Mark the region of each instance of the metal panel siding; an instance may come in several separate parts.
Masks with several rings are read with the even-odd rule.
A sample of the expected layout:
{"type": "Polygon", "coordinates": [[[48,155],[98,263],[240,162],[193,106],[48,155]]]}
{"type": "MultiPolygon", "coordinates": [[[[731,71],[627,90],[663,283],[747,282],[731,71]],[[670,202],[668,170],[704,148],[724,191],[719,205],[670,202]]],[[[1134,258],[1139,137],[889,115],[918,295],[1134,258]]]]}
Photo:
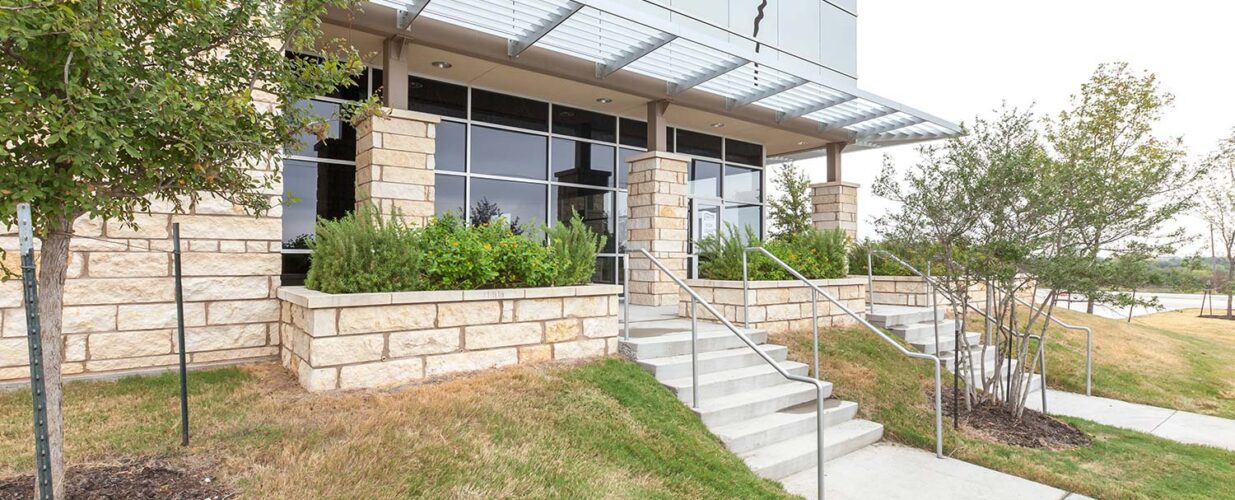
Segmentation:
{"type": "Polygon", "coordinates": [[[857,56],[856,52],[857,26],[857,18],[853,15],[830,4],[823,4],[820,14],[819,28],[820,52],[819,62],[856,78],[857,74],[857,56]]]}
{"type": "Polygon", "coordinates": [[[824,4],[818,0],[781,0],[779,8],[780,34],[778,45],[788,52],[801,57],[827,65],[832,65],[820,58],[820,27],[817,21],[820,17],[820,10],[824,4]]]}

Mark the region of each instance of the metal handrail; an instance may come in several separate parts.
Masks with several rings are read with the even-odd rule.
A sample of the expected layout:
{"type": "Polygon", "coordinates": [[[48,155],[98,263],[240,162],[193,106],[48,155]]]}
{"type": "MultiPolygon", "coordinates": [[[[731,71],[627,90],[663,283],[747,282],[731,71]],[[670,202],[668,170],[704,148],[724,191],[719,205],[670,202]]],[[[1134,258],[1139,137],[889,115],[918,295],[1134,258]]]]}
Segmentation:
{"type": "MultiPolygon", "coordinates": [[[[944,289],[928,275],[924,275],[915,267],[894,254],[884,250],[876,249],[868,252],[868,280],[873,281],[873,268],[869,265],[872,253],[881,253],[920,277],[924,278],[924,282],[930,287],[930,294],[933,298],[936,293],[942,294],[950,301],[954,303],[960,302],[989,321],[999,325],[998,321],[991,317],[988,312],[980,309],[968,301],[961,301],[948,290],[944,289]]],[[[1010,327],[1001,325],[998,327],[1010,335],[1022,338],[1038,340],[1038,352],[1042,383],[1042,411],[1047,412],[1046,383],[1046,367],[1045,344],[1040,336],[1027,333],[1019,333],[1010,327]]],[[[959,354],[957,350],[958,345],[953,345],[953,354],[956,359],[954,369],[959,367],[959,354]]],[[[970,382],[972,381],[972,366],[970,366],[970,382]]],[[[958,331],[958,335],[964,333],[958,331]]],[[[994,287],[988,283],[988,286],[994,287]]]]}
{"type": "MultiPolygon", "coordinates": [[[[1086,396],[1092,396],[1092,340],[1093,332],[1091,328],[1083,325],[1071,325],[1059,319],[1053,315],[1048,315],[1049,320],[1068,330],[1078,330],[1086,332],[1086,396]]],[[[1022,299],[1013,294],[1012,298],[1019,303],[1028,307],[1035,312],[1041,314],[1043,312],[1033,304],[1022,299]]]]}
{"type": "MultiPolygon", "coordinates": [[[[705,300],[693,289],[671,271],[660,261],[644,249],[637,249],[636,252],[640,253],[683,290],[692,297],[692,389],[693,407],[698,410],[697,369],[697,323],[694,316],[694,311],[696,304],[700,305],[750,348],[761,358],[785,378],[792,381],[814,384],[817,392],[817,478],[818,498],[824,498],[824,418],[825,384],[816,378],[799,376],[790,373],[764,351],[737,327],[723,316],[712,304],[705,300]]],[[[628,292],[629,280],[629,266],[627,266],[625,286],[628,292]]],[[[628,325],[626,335],[629,340],[628,325]]],[[[626,309],[629,310],[629,298],[626,309]]]]}
{"type": "MultiPolygon", "coordinates": [[[[812,302],[816,296],[821,295],[848,315],[873,332],[903,354],[911,358],[933,360],[935,365],[935,396],[936,452],[937,458],[943,458],[941,375],[942,367],[941,361],[937,356],[915,352],[909,350],[840,302],[780,259],[762,247],[747,247],[743,253],[743,294],[745,318],[749,319],[748,310],[749,306],[747,266],[747,253],[754,251],[761,252],[812,289],[812,302]]],[[[816,367],[818,371],[818,352],[817,307],[812,303],[813,319],[816,323],[814,339],[814,351],[816,367]]]]}

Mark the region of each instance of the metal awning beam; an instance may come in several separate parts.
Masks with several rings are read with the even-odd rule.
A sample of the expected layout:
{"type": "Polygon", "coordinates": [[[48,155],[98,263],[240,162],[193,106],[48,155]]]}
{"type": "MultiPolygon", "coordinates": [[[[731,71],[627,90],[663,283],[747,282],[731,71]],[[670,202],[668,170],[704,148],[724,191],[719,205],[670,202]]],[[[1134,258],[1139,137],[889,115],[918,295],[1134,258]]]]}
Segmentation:
{"type": "Polygon", "coordinates": [[[425,7],[429,4],[431,0],[409,0],[407,4],[407,8],[403,8],[397,9],[396,26],[399,31],[410,31],[412,23],[423,11],[425,7]]]}
{"type": "Polygon", "coordinates": [[[726,105],[727,109],[731,110],[742,107],[792,89],[807,84],[807,80],[795,77],[789,82],[779,85],[770,87],[736,98],[728,99],[726,105]]]}
{"type": "Polygon", "coordinates": [[[559,10],[552,16],[545,19],[543,23],[535,28],[521,39],[507,41],[507,53],[510,58],[516,58],[525,51],[546,35],[552,31],[585,6],[582,3],[571,1],[567,7],[559,10]]]}
{"type": "Polygon", "coordinates": [[[856,96],[847,95],[835,98],[813,105],[786,112],[777,112],[777,121],[782,122],[820,111],[858,99],[856,96]]]}
{"type": "Polygon", "coordinates": [[[899,129],[925,122],[926,120],[918,117],[908,118],[909,119],[900,120],[882,126],[855,132],[860,138],[870,138],[899,129]]]}
{"type": "Polygon", "coordinates": [[[662,33],[658,38],[650,42],[639,47],[632,52],[622,57],[612,61],[596,62],[596,78],[602,79],[645,56],[653,52],[676,39],[676,35],[662,33]]]}
{"type": "Polygon", "coordinates": [[[861,123],[867,121],[897,113],[899,110],[889,108],[885,108],[880,110],[863,114],[849,118],[825,123],[823,127],[830,129],[843,128],[861,123]]]}
{"type": "Polygon", "coordinates": [[[893,132],[891,133],[885,133],[866,137],[867,140],[876,141],[890,141],[903,140],[926,139],[936,139],[948,137],[950,135],[940,132],[916,132],[912,133],[900,132],[893,132]]]}
{"type": "Polygon", "coordinates": [[[749,63],[745,60],[735,60],[726,65],[709,72],[696,76],[684,81],[678,82],[667,82],[667,94],[671,96],[679,94],[694,87],[721,76],[732,71],[739,69],[749,63]]]}

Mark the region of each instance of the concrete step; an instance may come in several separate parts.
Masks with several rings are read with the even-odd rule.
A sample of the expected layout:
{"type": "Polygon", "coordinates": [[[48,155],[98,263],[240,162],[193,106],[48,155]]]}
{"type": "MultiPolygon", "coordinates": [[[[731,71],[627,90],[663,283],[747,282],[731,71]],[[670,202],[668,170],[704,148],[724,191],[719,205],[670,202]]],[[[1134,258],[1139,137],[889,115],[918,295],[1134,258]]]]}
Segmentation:
{"type": "MultiPolygon", "coordinates": [[[[896,326],[908,325],[921,322],[928,322],[933,320],[935,316],[929,307],[900,306],[890,305],[874,305],[871,312],[867,314],[867,320],[878,326],[889,328],[896,326]]],[[[947,308],[938,307],[938,318],[943,319],[947,308]]]]}
{"type": "MultiPolygon", "coordinates": [[[[790,439],[756,449],[740,455],[754,472],[761,477],[772,479],[780,479],[816,465],[818,461],[817,452],[817,435],[813,431],[790,439]]],[[[883,426],[873,422],[855,419],[833,426],[825,426],[824,437],[824,461],[834,459],[878,441],[883,435],[883,426]]]]}
{"type": "MultiPolygon", "coordinates": [[[[698,369],[700,374],[751,366],[766,365],[765,361],[755,352],[748,347],[744,345],[734,349],[708,352],[698,355],[698,369]]],[[[661,381],[691,376],[691,358],[690,354],[641,360],[637,363],[661,381]]],[[[785,361],[788,351],[786,347],[772,344],[765,344],[758,347],[776,361],[785,361]]]]}
{"type": "MultiPolygon", "coordinates": [[[[619,341],[619,352],[636,361],[673,356],[686,355],[691,354],[691,332],[686,330],[645,337],[634,337],[619,341]]],[[[698,353],[702,353],[743,347],[747,347],[745,343],[728,329],[722,327],[718,330],[699,331],[698,336],[698,353]]],[[[746,335],[756,344],[763,344],[767,338],[767,332],[763,330],[745,330],[746,335]]]]}
{"type": "MultiPolygon", "coordinates": [[[[909,344],[921,352],[929,354],[936,354],[936,345],[932,334],[931,338],[909,341],[909,344]]],[[[945,336],[941,333],[939,341],[939,352],[943,354],[950,354],[955,348],[955,337],[953,333],[949,333],[945,336]]],[[[976,333],[970,333],[966,335],[971,345],[976,344],[980,338],[980,334],[976,333]]]]}
{"type": "MultiPolygon", "coordinates": [[[[760,365],[702,374],[698,377],[699,398],[701,401],[776,385],[788,380],[771,365],[765,363],[760,365]]],[[[692,376],[687,376],[664,381],[663,384],[670,388],[682,402],[690,404],[694,393],[692,376]]],[[[780,365],[792,375],[805,376],[808,372],[808,366],[802,363],[786,361],[780,365]]]]}
{"type": "MultiPolygon", "coordinates": [[[[763,416],[714,428],[713,433],[723,441],[728,449],[735,453],[741,453],[789,439],[802,434],[813,432],[817,429],[816,406],[814,400],[790,408],[763,416]]],[[[825,426],[829,428],[850,420],[855,416],[858,408],[857,403],[833,399],[825,400],[824,419],[825,426]]]]}
{"type": "MultiPolygon", "coordinates": [[[[901,325],[886,328],[891,332],[898,337],[909,342],[920,341],[928,339],[933,343],[936,331],[934,322],[920,322],[907,325],[901,325]]],[[[938,333],[941,340],[945,338],[951,338],[956,330],[956,325],[954,321],[941,319],[938,323],[938,333]]]]}
{"type": "MultiPolygon", "coordinates": [[[[717,398],[705,399],[700,402],[700,408],[694,409],[706,426],[712,428],[763,416],[804,403],[815,400],[817,392],[814,385],[802,382],[786,381],[780,384],[717,398]]],[[[825,387],[824,394],[825,398],[831,395],[831,383],[824,382],[825,387]]]]}
{"type": "MultiPolygon", "coordinates": [[[[968,357],[975,366],[979,366],[984,358],[988,367],[993,363],[999,350],[994,346],[989,345],[984,347],[978,346],[972,347],[968,357]],[[979,351],[984,351],[983,355],[979,355],[979,351]]],[[[946,351],[939,356],[948,371],[953,371],[956,363],[955,351],[946,351]]],[[[974,333],[970,332],[971,336],[974,333]]]]}

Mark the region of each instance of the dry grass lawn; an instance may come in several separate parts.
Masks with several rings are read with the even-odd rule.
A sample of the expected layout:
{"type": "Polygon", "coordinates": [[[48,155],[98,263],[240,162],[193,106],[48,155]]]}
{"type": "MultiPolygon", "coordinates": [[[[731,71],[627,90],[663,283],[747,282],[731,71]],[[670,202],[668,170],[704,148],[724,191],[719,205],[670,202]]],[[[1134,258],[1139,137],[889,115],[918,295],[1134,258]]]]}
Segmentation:
{"type": "MultiPolygon", "coordinates": [[[[271,364],[192,373],[192,446],[186,451],[178,447],[177,378],[173,375],[68,384],[66,401],[68,455],[71,462],[99,462],[127,456],[158,455],[181,461],[207,462],[247,498],[625,498],[787,498],[779,484],[757,478],[707,431],[695,416],[650,376],[630,362],[608,359],[571,367],[520,367],[472,375],[388,392],[360,392],[326,395],[306,395],[286,372],[271,364]]],[[[0,392],[0,476],[32,470],[29,391],[0,392]]]]}

